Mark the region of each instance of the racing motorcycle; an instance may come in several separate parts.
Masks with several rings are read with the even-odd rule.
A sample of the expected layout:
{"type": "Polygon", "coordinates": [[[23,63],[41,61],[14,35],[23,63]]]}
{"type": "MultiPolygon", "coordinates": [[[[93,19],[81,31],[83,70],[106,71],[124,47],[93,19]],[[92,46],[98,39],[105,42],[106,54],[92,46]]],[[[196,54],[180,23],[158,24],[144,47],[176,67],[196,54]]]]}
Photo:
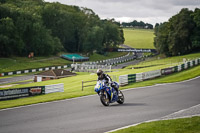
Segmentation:
{"type": "MultiPolygon", "coordinates": [[[[100,99],[101,103],[105,106],[109,106],[110,103],[112,103],[116,102],[120,104],[123,104],[124,102],[124,96],[123,94],[119,89],[118,92],[112,87],[107,85],[105,82],[105,80],[100,80],[98,81],[97,82],[97,83],[95,87],[95,92],[97,92],[97,93],[100,97],[100,99]]],[[[114,85],[118,87],[119,87],[118,83],[117,82],[113,82],[114,85]]]]}

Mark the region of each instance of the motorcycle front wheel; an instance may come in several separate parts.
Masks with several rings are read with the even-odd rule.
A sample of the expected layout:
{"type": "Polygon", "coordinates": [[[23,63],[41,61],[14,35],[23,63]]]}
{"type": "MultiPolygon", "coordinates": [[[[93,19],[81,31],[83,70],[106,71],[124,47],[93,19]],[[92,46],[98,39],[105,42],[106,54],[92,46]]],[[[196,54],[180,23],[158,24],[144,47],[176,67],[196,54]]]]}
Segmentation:
{"type": "Polygon", "coordinates": [[[120,104],[123,104],[124,102],[124,95],[123,94],[119,89],[118,93],[119,91],[118,96],[118,101],[116,101],[120,104]]]}
{"type": "Polygon", "coordinates": [[[109,106],[109,99],[108,95],[106,91],[102,91],[100,96],[100,100],[103,105],[105,106],[109,106]]]}

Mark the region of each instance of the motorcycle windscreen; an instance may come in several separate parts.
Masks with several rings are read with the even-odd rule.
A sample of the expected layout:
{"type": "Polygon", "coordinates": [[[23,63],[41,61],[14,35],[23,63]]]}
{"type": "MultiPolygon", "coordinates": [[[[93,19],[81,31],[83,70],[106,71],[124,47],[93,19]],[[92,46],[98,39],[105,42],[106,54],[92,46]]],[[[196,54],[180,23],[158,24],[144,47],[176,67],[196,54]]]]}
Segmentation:
{"type": "Polygon", "coordinates": [[[102,83],[97,83],[95,86],[95,91],[98,92],[102,89],[102,83]]]}

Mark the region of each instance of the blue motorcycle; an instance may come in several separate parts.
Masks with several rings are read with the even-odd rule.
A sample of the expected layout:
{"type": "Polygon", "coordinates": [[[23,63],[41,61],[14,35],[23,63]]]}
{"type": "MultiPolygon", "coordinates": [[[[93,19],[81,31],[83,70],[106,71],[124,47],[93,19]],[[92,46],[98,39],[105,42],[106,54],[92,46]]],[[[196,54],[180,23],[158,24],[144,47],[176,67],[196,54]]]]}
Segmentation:
{"type": "MultiPolygon", "coordinates": [[[[108,87],[104,80],[102,81],[98,80],[100,81],[97,81],[97,83],[95,87],[95,92],[97,92],[100,97],[100,99],[101,103],[105,106],[109,106],[110,103],[112,103],[116,102],[120,104],[123,104],[124,102],[124,96],[123,94],[119,89],[118,92],[113,88],[109,86],[108,87]]],[[[112,83],[114,84],[118,87],[119,87],[118,83],[114,82],[112,83]]]]}

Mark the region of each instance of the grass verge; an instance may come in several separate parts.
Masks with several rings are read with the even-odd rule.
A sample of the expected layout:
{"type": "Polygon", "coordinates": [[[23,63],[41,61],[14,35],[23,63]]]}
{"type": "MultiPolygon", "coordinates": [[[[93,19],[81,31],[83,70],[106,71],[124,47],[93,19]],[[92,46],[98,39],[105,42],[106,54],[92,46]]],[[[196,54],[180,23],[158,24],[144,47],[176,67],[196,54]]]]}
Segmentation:
{"type": "Polygon", "coordinates": [[[135,126],[125,129],[120,130],[112,133],[200,133],[200,117],[196,116],[195,117],[187,118],[176,119],[170,120],[164,120],[152,122],[139,124],[140,125],[135,126]]]}

